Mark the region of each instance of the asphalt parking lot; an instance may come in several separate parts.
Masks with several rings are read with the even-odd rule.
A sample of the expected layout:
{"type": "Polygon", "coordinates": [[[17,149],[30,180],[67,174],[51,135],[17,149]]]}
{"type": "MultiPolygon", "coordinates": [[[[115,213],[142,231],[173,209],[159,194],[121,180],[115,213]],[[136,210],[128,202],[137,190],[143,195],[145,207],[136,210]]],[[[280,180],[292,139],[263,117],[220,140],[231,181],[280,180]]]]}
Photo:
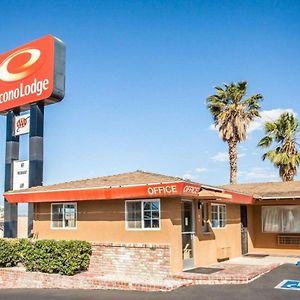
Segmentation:
{"type": "Polygon", "coordinates": [[[216,300],[220,299],[225,300],[255,300],[300,299],[300,290],[282,290],[273,288],[285,279],[300,280],[300,266],[286,264],[277,268],[269,273],[262,276],[253,282],[246,285],[202,285],[180,288],[171,292],[161,292],[149,293],[111,290],[67,290],[27,289],[10,289],[0,290],[0,300],[15,299],[27,300],[73,299],[80,299],[91,300],[96,299],[106,300],[126,299],[124,300],[147,299],[161,300],[165,299],[180,300],[184,299],[191,300],[195,299],[216,300]]]}

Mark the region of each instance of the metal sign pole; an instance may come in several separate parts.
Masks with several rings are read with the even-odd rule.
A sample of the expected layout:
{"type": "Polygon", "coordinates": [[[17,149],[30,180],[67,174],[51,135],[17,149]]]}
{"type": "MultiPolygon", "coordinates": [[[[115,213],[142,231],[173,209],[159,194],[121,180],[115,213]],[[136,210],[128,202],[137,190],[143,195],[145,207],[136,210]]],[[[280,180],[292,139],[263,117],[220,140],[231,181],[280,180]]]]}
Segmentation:
{"type": "MultiPolygon", "coordinates": [[[[29,145],[29,187],[39,186],[43,184],[43,144],[44,122],[44,103],[38,103],[31,104],[30,109],[30,122],[29,145]]],[[[28,203],[28,236],[30,237],[32,236],[33,222],[33,203],[28,203]]]]}
{"type": "MultiPolygon", "coordinates": [[[[19,136],[14,136],[14,117],[19,114],[19,109],[15,109],[8,112],[6,117],[7,121],[6,128],[6,146],[5,169],[5,181],[4,188],[5,192],[11,190],[13,186],[13,161],[19,159],[19,136]]],[[[4,237],[17,237],[17,228],[18,212],[18,208],[17,204],[9,203],[4,199],[4,237]]]]}
{"type": "MultiPolygon", "coordinates": [[[[49,105],[60,101],[64,98],[65,90],[65,45],[61,40],[51,35],[47,35],[39,39],[26,44],[0,55],[0,65],[4,67],[0,71],[1,82],[0,93],[3,97],[0,106],[0,114],[7,114],[6,162],[5,165],[5,192],[12,190],[18,190],[29,187],[39,186],[43,184],[43,140],[44,118],[44,105],[49,105]],[[15,160],[19,160],[19,134],[28,134],[28,127],[24,128],[26,125],[28,116],[24,117],[21,115],[16,124],[17,130],[13,133],[14,119],[15,115],[20,115],[20,111],[28,110],[30,104],[29,157],[29,165],[27,160],[23,162],[19,161],[14,163],[15,160]],[[19,55],[26,55],[28,61],[20,62],[19,55]],[[12,66],[12,70],[6,66],[12,66]],[[22,62],[22,68],[19,67],[22,62]]],[[[17,236],[17,215],[18,209],[17,204],[10,204],[5,199],[5,226],[4,235],[7,237],[13,237],[17,236]]],[[[33,227],[33,204],[28,204],[28,235],[31,236],[33,227]]]]}

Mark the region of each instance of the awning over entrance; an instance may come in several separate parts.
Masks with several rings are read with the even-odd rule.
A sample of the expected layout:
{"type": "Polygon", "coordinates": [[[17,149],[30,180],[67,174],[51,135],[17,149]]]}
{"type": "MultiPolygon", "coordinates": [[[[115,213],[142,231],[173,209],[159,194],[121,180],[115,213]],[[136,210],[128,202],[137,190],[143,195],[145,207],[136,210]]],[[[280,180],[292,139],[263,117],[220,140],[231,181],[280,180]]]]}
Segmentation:
{"type": "Polygon", "coordinates": [[[5,199],[12,203],[43,202],[53,202],[76,201],[99,200],[126,199],[154,198],[173,197],[177,197],[198,198],[198,195],[201,185],[192,184],[184,182],[171,182],[167,183],[148,184],[140,185],[114,186],[104,187],[84,188],[72,189],[50,190],[24,191],[9,192],[4,194],[5,199]]]}
{"type": "Polygon", "coordinates": [[[203,190],[199,192],[199,195],[200,199],[206,200],[210,200],[214,201],[218,199],[219,200],[227,200],[227,201],[232,199],[232,195],[225,193],[215,191],[207,190],[203,190]]]}
{"type": "Polygon", "coordinates": [[[222,202],[226,203],[243,204],[253,204],[254,202],[253,198],[250,196],[231,192],[225,191],[222,192],[218,191],[207,190],[203,189],[203,190],[199,192],[199,198],[206,201],[213,202],[222,202]]]}

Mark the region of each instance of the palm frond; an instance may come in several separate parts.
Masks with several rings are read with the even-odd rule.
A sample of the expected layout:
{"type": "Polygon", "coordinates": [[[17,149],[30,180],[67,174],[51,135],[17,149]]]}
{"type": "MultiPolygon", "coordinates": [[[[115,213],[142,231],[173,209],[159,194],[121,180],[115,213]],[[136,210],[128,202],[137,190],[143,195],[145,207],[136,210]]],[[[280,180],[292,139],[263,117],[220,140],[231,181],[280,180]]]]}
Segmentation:
{"type": "Polygon", "coordinates": [[[257,146],[265,148],[270,147],[273,142],[273,138],[270,136],[266,136],[262,138],[257,145],[257,146]]]}
{"type": "Polygon", "coordinates": [[[300,154],[297,149],[296,137],[299,131],[299,124],[297,118],[293,114],[289,113],[282,113],[278,119],[273,122],[269,122],[265,123],[265,130],[266,136],[259,141],[258,146],[268,148],[272,146],[273,142],[277,144],[275,149],[268,151],[262,155],[263,160],[268,159],[272,162],[275,167],[279,168],[279,174],[283,181],[288,181],[292,180],[297,173],[297,169],[300,165],[300,154]]]}
{"type": "Polygon", "coordinates": [[[261,94],[254,95],[249,97],[245,100],[242,99],[246,95],[247,85],[247,81],[242,81],[237,83],[223,84],[223,87],[215,86],[216,94],[212,95],[207,98],[207,107],[212,115],[215,123],[219,129],[220,136],[224,141],[235,140],[239,142],[245,140],[248,126],[253,119],[259,117],[260,104],[259,102],[263,99],[261,94]]]}

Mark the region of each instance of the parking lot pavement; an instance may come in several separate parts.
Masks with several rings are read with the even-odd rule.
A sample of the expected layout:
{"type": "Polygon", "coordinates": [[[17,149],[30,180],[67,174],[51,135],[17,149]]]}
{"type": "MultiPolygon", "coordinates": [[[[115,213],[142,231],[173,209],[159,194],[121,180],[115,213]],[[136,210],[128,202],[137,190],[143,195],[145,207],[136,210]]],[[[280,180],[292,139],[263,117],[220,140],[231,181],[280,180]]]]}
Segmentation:
{"type": "Polygon", "coordinates": [[[155,300],[165,300],[169,299],[176,300],[180,300],[184,299],[191,300],[213,300],[279,300],[283,299],[294,300],[300,300],[300,291],[290,290],[282,290],[273,288],[286,279],[300,280],[300,267],[290,264],[285,264],[264,275],[247,285],[203,285],[180,288],[171,292],[158,292],[152,293],[109,290],[72,290],[20,289],[0,290],[0,300],[44,300],[67,299],[94,300],[92,299],[111,300],[123,299],[128,300],[144,299],[155,300]]]}

